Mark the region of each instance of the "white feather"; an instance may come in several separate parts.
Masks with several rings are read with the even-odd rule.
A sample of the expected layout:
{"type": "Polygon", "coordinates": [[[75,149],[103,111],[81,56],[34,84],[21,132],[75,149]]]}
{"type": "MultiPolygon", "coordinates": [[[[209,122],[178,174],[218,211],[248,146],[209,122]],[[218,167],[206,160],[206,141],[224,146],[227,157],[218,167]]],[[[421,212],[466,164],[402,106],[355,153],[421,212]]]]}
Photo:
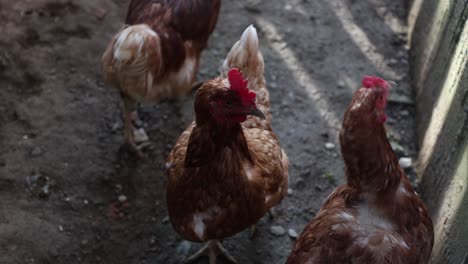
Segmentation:
{"type": "Polygon", "coordinates": [[[210,208],[203,212],[199,212],[194,214],[193,217],[193,230],[197,236],[200,240],[204,240],[206,228],[205,223],[204,221],[216,215],[219,211],[219,207],[215,206],[210,208]]]}
{"type": "Polygon", "coordinates": [[[257,51],[258,49],[258,37],[257,32],[254,26],[252,25],[251,25],[247,27],[247,28],[243,33],[240,40],[240,44],[242,48],[247,49],[251,51],[257,51]]]}

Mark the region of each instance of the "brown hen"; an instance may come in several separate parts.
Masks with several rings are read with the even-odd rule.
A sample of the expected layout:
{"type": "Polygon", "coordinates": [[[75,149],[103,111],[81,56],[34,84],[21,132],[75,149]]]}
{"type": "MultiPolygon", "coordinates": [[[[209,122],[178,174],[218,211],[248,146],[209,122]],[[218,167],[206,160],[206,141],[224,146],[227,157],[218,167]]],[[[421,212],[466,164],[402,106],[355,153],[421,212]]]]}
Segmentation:
{"type": "Polygon", "coordinates": [[[399,165],[398,160],[387,139],[384,124],[386,118],[385,111],[389,86],[387,82],[377,77],[364,77],[363,87],[356,92],[345,115],[340,136],[341,150],[346,166],[347,184],[338,187],[328,198],[314,219],[307,225],[298,239],[288,259],[286,264],[325,263],[345,263],[362,264],[366,263],[411,264],[427,263],[431,253],[434,238],[432,222],[425,205],[414,191],[404,172],[399,165]]]}
{"type": "Polygon", "coordinates": [[[182,96],[190,91],[198,70],[201,52],[206,47],[209,36],[215,28],[220,7],[220,0],[132,0],[129,7],[125,27],[114,36],[103,55],[101,62],[105,78],[119,89],[124,102],[124,142],[142,158],[143,154],[136,144],[133,133],[137,132],[144,133],[141,129],[135,131],[132,123],[137,117],[135,109],[137,102],[157,102],[162,99],[175,98],[182,96]]]}
{"type": "Polygon", "coordinates": [[[280,202],[287,192],[288,172],[288,159],[271,127],[268,94],[263,73],[263,59],[258,47],[258,40],[255,28],[251,26],[246,29],[241,38],[232,48],[224,63],[221,76],[204,83],[197,93],[194,106],[196,119],[181,136],[168,157],[167,166],[168,179],[167,196],[167,204],[171,223],[176,232],[185,239],[196,242],[208,242],[201,250],[187,259],[188,263],[203,254],[208,254],[212,264],[216,262],[216,257],[219,252],[224,254],[230,261],[236,262],[220,244],[220,240],[234,235],[254,224],[273,206],[280,202]],[[244,80],[239,68],[247,80],[244,80]]]}

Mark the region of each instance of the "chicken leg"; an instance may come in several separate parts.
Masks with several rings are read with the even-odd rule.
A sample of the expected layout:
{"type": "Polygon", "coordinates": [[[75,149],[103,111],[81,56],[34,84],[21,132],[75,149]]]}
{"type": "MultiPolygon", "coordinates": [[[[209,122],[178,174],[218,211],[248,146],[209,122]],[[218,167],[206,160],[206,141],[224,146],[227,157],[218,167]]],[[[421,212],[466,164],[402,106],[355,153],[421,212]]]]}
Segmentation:
{"type": "MultiPolygon", "coordinates": [[[[255,238],[257,231],[257,224],[253,224],[250,228],[250,233],[249,237],[251,241],[252,240],[255,238]]],[[[276,212],[275,212],[273,207],[268,210],[268,214],[270,219],[275,219],[276,217],[276,212]]]]}
{"type": "Polygon", "coordinates": [[[222,245],[219,241],[215,240],[209,240],[201,249],[191,256],[186,258],[183,263],[185,264],[190,263],[202,256],[208,256],[209,258],[209,263],[212,264],[216,264],[216,259],[218,255],[222,255],[228,260],[232,263],[238,263],[232,256],[222,245]]]}
{"type": "Polygon", "coordinates": [[[141,150],[141,148],[135,143],[134,132],[135,128],[132,121],[137,118],[136,107],[137,103],[132,99],[126,95],[122,94],[122,96],[124,103],[124,144],[128,146],[130,150],[137,154],[138,158],[144,158],[145,156],[141,150]]]}

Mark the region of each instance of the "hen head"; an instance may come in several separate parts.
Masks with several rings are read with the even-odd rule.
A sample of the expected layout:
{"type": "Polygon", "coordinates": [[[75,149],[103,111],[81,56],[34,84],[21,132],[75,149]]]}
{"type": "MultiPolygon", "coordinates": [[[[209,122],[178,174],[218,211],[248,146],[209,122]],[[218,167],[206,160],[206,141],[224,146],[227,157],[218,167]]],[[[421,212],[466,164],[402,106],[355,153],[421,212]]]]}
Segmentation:
{"type": "Polygon", "coordinates": [[[391,148],[388,142],[384,125],[386,118],[385,112],[390,86],[388,82],[378,77],[372,76],[365,76],[362,81],[362,87],[356,91],[350,104],[344,116],[340,137],[341,151],[349,174],[354,175],[352,179],[348,177],[348,183],[354,185],[367,184],[375,179],[365,178],[361,178],[362,175],[375,175],[364,170],[373,169],[388,161],[388,157],[392,156],[389,152],[391,148]]]}
{"type": "Polygon", "coordinates": [[[365,76],[362,80],[362,85],[363,87],[356,91],[345,115],[344,125],[348,122],[357,122],[364,126],[374,126],[385,123],[387,117],[385,113],[389,93],[390,85],[387,81],[375,76],[365,76]]]}
{"type": "Polygon", "coordinates": [[[256,116],[262,119],[265,119],[263,112],[258,109],[256,105],[256,93],[248,89],[248,81],[244,79],[241,72],[237,69],[231,69],[228,73],[228,79],[218,78],[207,82],[198,90],[195,102],[195,109],[198,120],[201,116],[209,114],[213,119],[219,123],[233,122],[238,123],[245,121],[248,115],[256,116]]]}
{"type": "Polygon", "coordinates": [[[350,104],[344,116],[340,138],[341,145],[348,146],[342,151],[361,151],[368,150],[367,152],[372,153],[379,143],[386,137],[385,130],[383,125],[387,118],[385,113],[390,86],[388,82],[376,76],[365,76],[362,81],[362,87],[356,91],[350,104]]]}

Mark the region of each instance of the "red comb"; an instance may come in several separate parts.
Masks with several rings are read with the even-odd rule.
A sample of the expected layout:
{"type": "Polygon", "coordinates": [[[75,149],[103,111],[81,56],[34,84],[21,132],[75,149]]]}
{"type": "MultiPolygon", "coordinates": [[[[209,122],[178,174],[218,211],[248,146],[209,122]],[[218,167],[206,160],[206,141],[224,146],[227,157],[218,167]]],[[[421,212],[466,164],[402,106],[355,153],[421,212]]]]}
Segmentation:
{"type": "Polygon", "coordinates": [[[228,79],[232,90],[238,93],[238,94],[246,104],[250,104],[255,103],[256,94],[255,93],[250,91],[247,86],[248,82],[248,80],[244,79],[242,74],[238,69],[234,68],[228,72],[228,79]]]}
{"type": "Polygon", "coordinates": [[[375,76],[364,76],[363,80],[362,78],[362,83],[363,87],[368,88],[380,87],[383,88],[389,88],[389,86],[388,82],[379,77],[375,76]]]}
{"type": "MultiPolygon", "coordinates": [[[[387,104],[387,99],[389,94],[389,90],[390,86],[388,82],[379,77],[375,76],[365,76],[362,80],[362,85],[366,88],[370,88],[372,89],[379,94],[383,96],[381,97],[376,99],[375,106],[376,108],[381,109],[385,109],[385,108],[387,104]],[[382,88],[380,89],[373,89],[375,88],[382,88]]],[[[386,118],[385,112],[381,117],[381,122],[385,122],[386,118]]]]}

